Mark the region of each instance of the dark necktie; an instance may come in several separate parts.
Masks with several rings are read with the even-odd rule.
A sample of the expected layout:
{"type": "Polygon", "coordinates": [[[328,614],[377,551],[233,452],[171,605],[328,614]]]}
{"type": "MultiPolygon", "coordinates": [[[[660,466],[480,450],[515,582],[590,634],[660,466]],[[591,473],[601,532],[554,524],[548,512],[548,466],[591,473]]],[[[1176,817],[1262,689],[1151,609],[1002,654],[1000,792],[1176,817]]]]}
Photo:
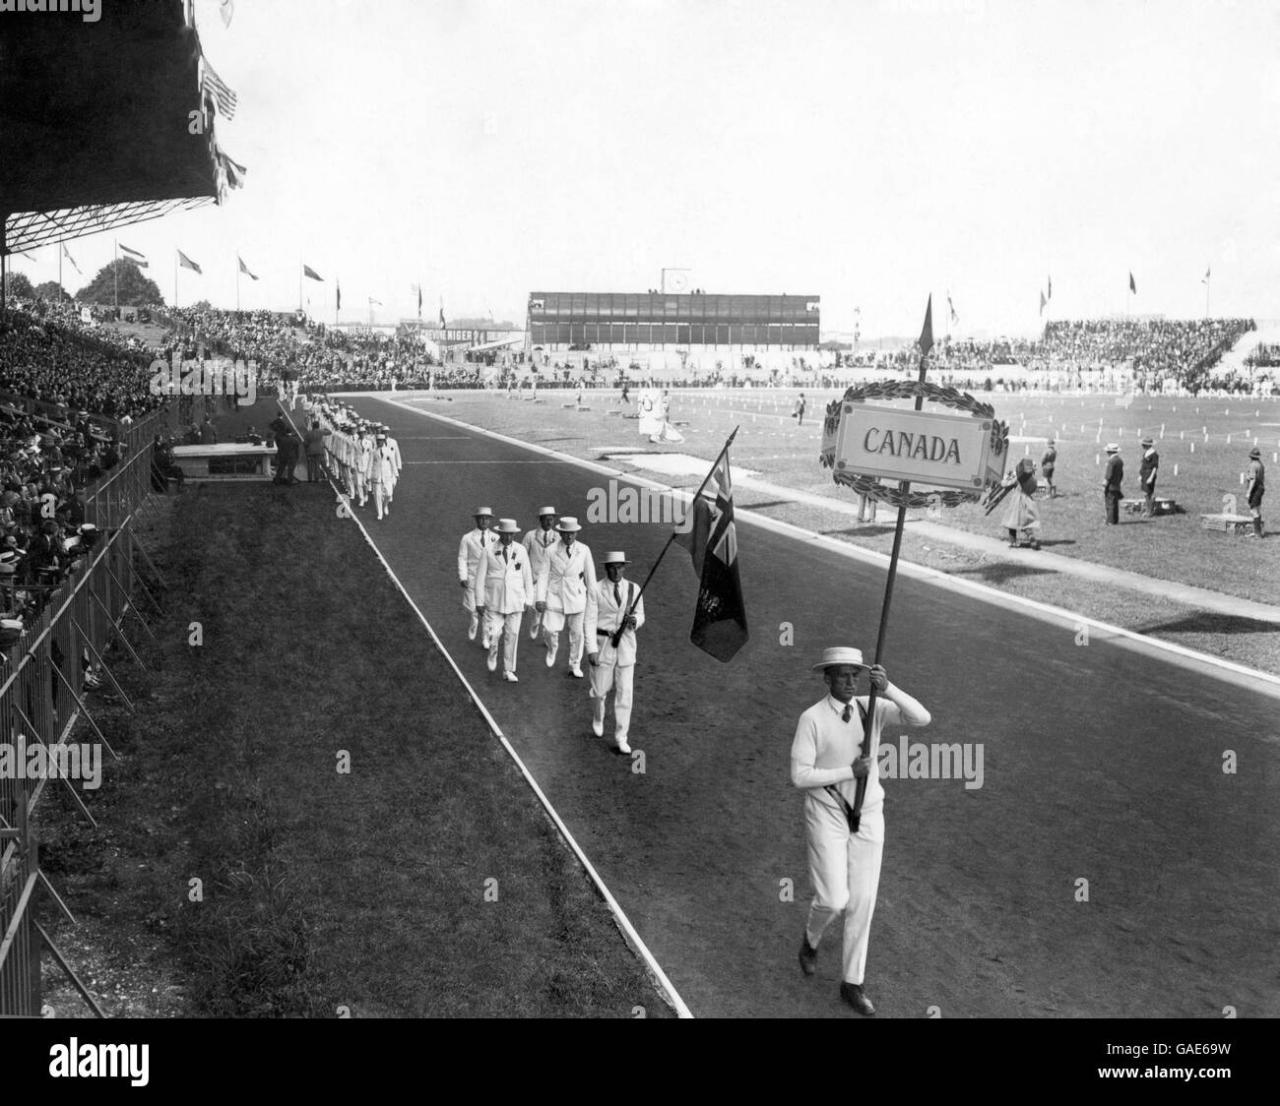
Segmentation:
{"type": "Polygon", "coordinates": [[[615,583],[614,593],[616,604],[621,608],[622,603],[619,584],[615,583]]]}
{"type": "Polygon", "coordinates": [[[841,716],[843,722],[847,723],[851,720],[852,709],[851,704],[846,704],[841,716]]]}
{"type": "Polygon", "coordinates": [[[503,556],[504,562],[508,562],[509,558],[508,557],[508,550],[504,545],[503,550],[503,556]]]}

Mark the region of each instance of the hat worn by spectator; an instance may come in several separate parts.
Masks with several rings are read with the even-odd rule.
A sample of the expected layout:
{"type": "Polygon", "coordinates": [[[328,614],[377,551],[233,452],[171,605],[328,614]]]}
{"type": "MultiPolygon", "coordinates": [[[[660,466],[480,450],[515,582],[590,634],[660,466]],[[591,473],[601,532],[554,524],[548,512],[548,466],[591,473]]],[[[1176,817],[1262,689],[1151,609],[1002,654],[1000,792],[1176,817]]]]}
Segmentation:
{"type": "Polygon", "coordinates": [[[1154,439],[1148,436],[1143,438],[1140,444],[1145,447],[1154,446],[1154,439]]]}
{"type": "Polygon", "coordinates": [[[507,518],[503,518],[498,521],[496,532],[500,534],[507,533],[513,534],[521,532],[516,520],[507,518]]]}
{"type": "Polygon", "coordinates": [[[582,529],[576,517],[566,516],[559,520],[555,530],[562,532],[578,532],[582,529]]]}
{"type": "Polygon", "coordinates": [[[483,506],[478,508],[474,513],[475,518],[487,517],[492,518],[494,513],[491,508],[483,506]]]}
{"type": "Polygon", "coordinates": [[[1115,443],[1109,443],[1105,448],[1105,452],[1109,454],[1118,453],[1120,449],[1119,445],[1115,443]]]}
{"type": "Polygon", "coordinates": [[[626,558],[624,551],[607,552],[604,556],[602,563],[606,566],[613,564],[622,565],[627,565],[633,563],[626,558]]]}
{"type": "Polygon", "coordinates": [[[1261,450],[1257,447],[1255,447],[1250,450],[1249,455],[1250,458],[1260,459],[1261,455],[1261,450]]]}
{"type": "Polygon", "coordinates": [[[555,508],[551,506],[544,506],[538,510],[538,517],[555,517],[557,513],[555,508]]]}
{"type": "Polygon", "coordinates": [[[831,667],[849,665],[861,668],[866,667],[862,653],[859,649],[848,647],[829,647],[824,650],[821,662],[811,666],[811,671],[819,671],[831,667]]]}

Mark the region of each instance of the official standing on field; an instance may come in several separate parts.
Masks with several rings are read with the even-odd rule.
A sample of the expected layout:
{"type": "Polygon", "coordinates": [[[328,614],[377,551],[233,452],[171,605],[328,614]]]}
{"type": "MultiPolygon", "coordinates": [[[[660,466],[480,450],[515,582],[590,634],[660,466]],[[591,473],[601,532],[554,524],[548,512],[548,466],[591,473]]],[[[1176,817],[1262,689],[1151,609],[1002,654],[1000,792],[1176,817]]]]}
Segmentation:
{"type": "Polygon", "coordinates": [[[1257,446],[1249,451],[1250,462],[1248,483],[1246,492],[1247,504],[1253,519],[1254,536],[1261,538],[1265,535],[1261,510],[1265,487],[1265,468],[1261,459],[1261,451],[1257,446]]]}
{"type": "MultiPolygon", "coordinates": [[[[468,640],[475,641],[480,622],[476,607],[474,592],[475,578],[480,557],[496,543],[496,537],[489,529],[493,521],[493,510],[483,505],[475,512],[476,527],[464,535],[460,542],[457,560],[457,571],[463,591],[463,606],[470,614],[468,640]]],[[[482,640],[482,647],[488,649],[490,644],[486,633],[482,640]]]]}
{"type": "Polygon", "coordinates": [[[585,678],[581,668],[584,644],[584,621],[587,595],[597,584],[591,551],[576,539],[581,528],[576,518],[567,516],[560,519],[556,528],[561,540],[548,553],[536,585],[536,609],[543,617],[547,667],[554,667],[558,650],[560,634],[567,624],[569,631],[569,671],[576,678],[585,678]]]}
{"type": "Polygon", "coordinates": [[[1119,507],[1122,496],[1122,483],[1124,471],[1123,462],[1119,455],[1119,445],[1110,442],[1106,447],[1107,460],[1104,471],[1104,492],[1105,522],[1109,525],[1119,525],[1119,507]]]}
{"type": "Polygon", "coordinates": [[[596,736],[603,738],[607,697],[612,689],[614,695],[615,743],[619,753],[630,754],[629,727],[632,709],[636,655],[636,632],[645,622],[643,602],[636,584],[624,579],[625,567],[629,562],[622,551],[605,553],[603,563],[607,577],[588,593],[585,623],[586,646],[591,667],[590,697],[593,703],[592,729],[596,736]],[[612,639],[621,630],[616,647],[612,639]]]}
{"type": "MultiPolygon", "coordinates": [[[[544,506],[538,510],[539,525],[525,534],[523,544],[527,551],[535,583],[539,577],[549,551],[559,540],[559,536],[554,529],[556,511],[553,506],[544,506]]],[[[542,631],[543,614],[535,608],[530,613],[530,639],[537,641],[542,631]]],[[[534,598],[531,594],[530,603],[534,603],[534,598]]]]}
{"type": "Polygon", "coordinates": [[[497,669],[500,638],[504,640],[502,678],[508,682],[517,683],[516,668],[517,649],[524,609],[534,601],[534,583],[527,550],[512,540],[520,530],[515,519],[500,519],[497,526],[498,545],[489,547],[479,559],[474,584],[474,599],[478,614],[485,619],[485,636],[489,643],[488,669],[491,673],[497,669]]]}
{"type": "Polygon", "coordinates": [[[870,925],[876,901],[884,839],[883,790],[879,780],[877,760],[880,736],[885,724],[924,727],[932,720],[928,709],[889,681],[883,666],[867,666],[858,648],[828,647],[812,670],[821,671],[829,693],[800,716],[791,751],[792,784],[805,791],[804,805],[810,875],[814,893],[798,959],[806,977],[815,974],[818,946],[825,930],[838,913],[845,912],[841,997],[862,1015],[874,1014],[874,1007],[863,991],[870,925]],[[868,697],[854,697],[859,677],[865,671],[878,695],[867,757],[859,755],[867,721],[868,697]],[[858,830],[852,831],[851,818],[858,779],[865,777],[867,781],[858,830]]]}
{"type": "Polygon", "coordinates": [[[1141,489],[1144,496],[1144,517],[1151,518],[1154,514],[1155,490],[1158,473],[1159,457],[1154,445],[1154,440],[1150,437],[1146,437],[1141,440],[1141,445],[1144,450],[1139,471],[1141,489]]]}

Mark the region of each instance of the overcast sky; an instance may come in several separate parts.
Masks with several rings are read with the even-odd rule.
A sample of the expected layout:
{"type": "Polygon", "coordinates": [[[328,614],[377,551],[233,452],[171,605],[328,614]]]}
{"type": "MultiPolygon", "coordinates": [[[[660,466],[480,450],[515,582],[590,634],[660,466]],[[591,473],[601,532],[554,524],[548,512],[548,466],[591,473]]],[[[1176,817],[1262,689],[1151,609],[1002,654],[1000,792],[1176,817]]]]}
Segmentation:
{"type": "MultiPolygon", "coordinates": [[[[249,169],[247,185],[219,206],[120,231],[120,240],[148,254],[166,300],[172,298],[174,246],[201,263],[205,277],[183,272],[179,299],[235,306],[235,251],[263,278],[240,286],[244,306],[296,307],[300,260],[327,279],[305,285],[316,317],[332,321],[334,278],[342,279],[344,318],[366,319],[368,297],[381,300],[380,323],[416,313],[412,282],[425,285],[425,313],[523,319],[530,290],[644,291],[659,284],[663,267],[688,267],[690,285],[712,292],[819,294],[824,330],[851,330],[859,307],[863,336],[917,332],[929,292],[941,332],[948,289],[961,322],[956,332],[1030,332],[1049,276],[1054,289],[1046,319],[1125,313],[1130,269],[1138,284],[1131,311],[1197,318],[1205,312],[1204,272],[1212,267],[1212,313],[1280,316],[1280,4],[1248,1],[975,0],[236,0],[233,24],[224,30],[215,0],[196,0],[206,56],[240,96],[236,120],[217,123],[224,148],[249,169]]],[[[72,242],[71,251],[87,275],[111,258],[111,234],[72,242]]],[[[56,252],[49,247],[14,266],[40,281],[56,274],[56,252]]]]}

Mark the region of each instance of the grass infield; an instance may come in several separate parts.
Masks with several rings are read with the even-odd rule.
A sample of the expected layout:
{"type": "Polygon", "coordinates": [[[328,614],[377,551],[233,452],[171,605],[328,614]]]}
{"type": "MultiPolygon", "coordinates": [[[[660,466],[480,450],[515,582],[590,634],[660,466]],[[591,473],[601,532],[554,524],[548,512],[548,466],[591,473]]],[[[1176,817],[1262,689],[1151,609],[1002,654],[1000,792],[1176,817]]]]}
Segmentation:
{"type": "MultiPolygon", "coordinates": [[[[170,503],[173,539],[160,552],[168,584],[165,618],[152,624],[161,642],[143,651],[148,677],[112,654],[138,713],[96,697],[90,707],[123,759],[87,799],[101,828],[91,832],[54,786],[40,807],[45,868],[100,944],[56,926],[110,1015],[625,1017],[670,1015],[577,862],[404,600],[353,526],[333,526],[331,496],[319,488],[197,486],[170,503]]],[[[49,970],[49,1002],[63,1015],[74,1014],[79,1001],[49,970]]]]}

